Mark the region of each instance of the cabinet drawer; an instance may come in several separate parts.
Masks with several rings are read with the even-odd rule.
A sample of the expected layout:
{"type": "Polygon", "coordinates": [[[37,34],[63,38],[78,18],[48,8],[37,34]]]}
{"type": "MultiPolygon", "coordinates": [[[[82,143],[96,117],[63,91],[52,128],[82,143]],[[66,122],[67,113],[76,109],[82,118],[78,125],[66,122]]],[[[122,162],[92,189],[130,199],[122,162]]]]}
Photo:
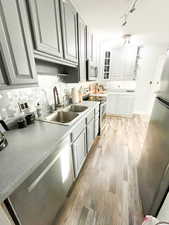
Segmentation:
{"type": "Polygon", "coordinates": [[[84,118],[81,122],[80,120],[80,124],[79,122],[78,124],[73,130],[71,134],[71,136],[72,140],[70,141],[72,141],[76,140],[76,139],[85,128],[86,127],[85,120],[84,118]]]}
{"type": "Polygon", "coordinates": [[[94,110],[92,111],[87,115],[86,122],[89,123],[94,117],[94,110]]]}

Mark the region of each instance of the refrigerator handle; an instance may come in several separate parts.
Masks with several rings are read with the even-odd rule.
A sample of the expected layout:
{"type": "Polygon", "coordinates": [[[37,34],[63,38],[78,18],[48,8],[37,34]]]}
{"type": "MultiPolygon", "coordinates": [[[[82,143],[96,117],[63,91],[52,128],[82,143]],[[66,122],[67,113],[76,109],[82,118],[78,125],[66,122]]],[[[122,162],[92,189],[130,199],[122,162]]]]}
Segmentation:
{"type": "Polygon", "coordinates": [[[169,164],[168,164],[164,172],[164,178],[169,176],[169,164]]]}
{"type": "Polygon", "coordinates": [[[161,221],[155,224],[156,225],[165,224],[169,224],[169,222],[163,221],[161,221]]]}

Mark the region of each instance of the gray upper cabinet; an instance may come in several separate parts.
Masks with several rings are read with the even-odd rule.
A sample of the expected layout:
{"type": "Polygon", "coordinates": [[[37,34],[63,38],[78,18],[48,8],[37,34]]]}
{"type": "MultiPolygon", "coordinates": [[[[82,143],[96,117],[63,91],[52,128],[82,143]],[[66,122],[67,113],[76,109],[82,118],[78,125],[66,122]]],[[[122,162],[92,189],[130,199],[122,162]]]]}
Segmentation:
{"type": "Polygon", "coordinates": [[[56,57],[62,58],[63,56],[62,46],[61,31],[60,17],[59,0],[29,0],[29,5],[31,20],[32,25],[33,29],[35,46],[36,50],[49,54],[56,57]]]}
{"type": "Polygon", "coordinates": [[[91,31],[90,32],[89,28],[87,28],[87,59],[91,61],[92,63],[94,59],[93,41],[93,35],[91,31]]]}
{"type": "Polygon", "coordinates": [[[86,81],[86,25],[82,19],[81,19],[79,15],[78,16],[78,39],[79,55],[79,81],[86,81]]]}
{"type": "Polygon", "coordinates": [[[62,0],[60,1],[61,5],[61,15],[62,21],[63,37],[64,55],[65,59],[76,63],[78,62],[78,51],[77,32],[77,14],[75,9],[69,0],[62,0]]]}
{"type": "Polygon", "coordinates": [[[15,84],[13,85],[22,84],[31,84],[37,82],[37,78],[34,59],[33,56],[33,50],[31,40],[29,27],[27,18],[25,2],[24,0],[16,0],[8,1],[0,0],[0,49],[3,60],[4,65],[8,79],[9,84],[15,84]]]}

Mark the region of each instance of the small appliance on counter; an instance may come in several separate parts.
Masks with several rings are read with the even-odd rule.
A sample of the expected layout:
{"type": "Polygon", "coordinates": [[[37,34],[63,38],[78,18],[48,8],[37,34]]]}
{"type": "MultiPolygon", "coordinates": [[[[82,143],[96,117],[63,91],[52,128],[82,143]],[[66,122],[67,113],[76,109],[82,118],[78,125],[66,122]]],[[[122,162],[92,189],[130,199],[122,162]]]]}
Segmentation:
{"type": "Polygon", "coordinates": [[[73,88],[72,89],[71,93],[72,99],[72,103],[75,104],[79,103],[80,100],[79,95],[79,88],[75,87],[73,88]]]}

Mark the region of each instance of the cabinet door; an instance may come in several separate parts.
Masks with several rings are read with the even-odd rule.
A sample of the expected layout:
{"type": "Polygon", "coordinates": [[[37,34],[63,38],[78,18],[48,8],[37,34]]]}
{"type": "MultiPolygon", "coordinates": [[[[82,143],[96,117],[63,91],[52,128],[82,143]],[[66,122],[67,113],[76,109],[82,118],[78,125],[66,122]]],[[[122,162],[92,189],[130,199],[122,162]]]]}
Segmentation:
{"type": "Polygon", "coordinates": [[[111,52],[111,67],[110,71],[112,80],[123,80],[123,74],[124,68],[123,64],[124,62],[123,53],[123,49],[121,48],[116,48],[118,49],[113,49],[111,52]]]}
{"type": "Polygon", "coordinates": [[[97,137],[99,130],[99,121],[98,117],[95,121],[95,139],[97,137]]]}
{"type": "Polygon", "coordinates": [[[77,33],[77,14],[75,9],[69,0],[61,0],[61,13],[62,23],[63,35],[64,51],[64,55],[65,59],[69,60],[73,62],[78,62],[78,52],[77,33]]]}
{"type": "Polygon", "coordinates": [[[93,42],[93,35],[91,31],[87,28],[87,59],[91,61],[92,63],[93,61],[94,54],[93,47],[94,49],[93,42]]]}
{"type": "Polygon", "coordinates": [[[50,225],[56,222],[56,216],[58,211],[63,204],[67,193],[70,186],[73,182],[72,156],[70,143],[69,142],[60,149],[60,153],[50,156],[50,161],[44,162],[41,167],[36,170],[9,198],[16,213],[22,225],[50,225]]]}
{"type": "Polygon", "coordinates": [[[129,46],[131,47],[125,47],[124,50],[124,58],[123,75],[123,80],[133,80],[135,77],[135,69],[136,63],[137,51],[137,47],[133,46],[129,46]]]}
{"type": "Polygon", "coordinates": [[[133,112],[134,101],[134,97],[129,95],[119,95],[117,105],[117,109],[116,114],[121,115],[131,115],[133,112]]]}
{"type": "Polygon", "coordinates": [[[73,144],[73,153],[74,157],[75,173],[76,177],[77,177],[79,173],[87,154],[86,147],[86,130],[84,130],[76,140],[73,144]]]}
{"type": "Polygon", "coordinates": [[[113,94],[109,94],[107,98],[107,102],[106,111],[107,114],[116,114],[117,110],[118,99],[118,95],[113,94]]]}
{"type": "Polygon", "coordinates": [[[33,50],[31,41],[30,32],[28,24],[26,10],[25,1],[21,0],[14,0],[12,1],[0,1],[0,8],[1,12],[0,17],[0,49],[8,78],[10,84],[24,84],[35,83],[37,82],[37,78],[34,59],[33,54],[33,50]]]}
{"type": "Polygon", "coordinates": [[[57,57],[61,57],[63,56],[62,47],[61,32],[60,13],[59,4],[59,0],[29,0],[30,12],[31,17],[32,21],[34,35],[35,43],[36,50],[52,55],[57,57]]]}
{"type": "Polygon", "coordinates": [[[80,17],[78,14],[78,33],[79,49],[79,75],[80,81],[86,81],[86,25],[80,17]]]}
{"type": "Polygon", "coordinates": [[[88,152],[89,152],[91,148],[95,138],[95,120],[94,119],[88,123],[87,126],[87,148],[88,152]]]}

